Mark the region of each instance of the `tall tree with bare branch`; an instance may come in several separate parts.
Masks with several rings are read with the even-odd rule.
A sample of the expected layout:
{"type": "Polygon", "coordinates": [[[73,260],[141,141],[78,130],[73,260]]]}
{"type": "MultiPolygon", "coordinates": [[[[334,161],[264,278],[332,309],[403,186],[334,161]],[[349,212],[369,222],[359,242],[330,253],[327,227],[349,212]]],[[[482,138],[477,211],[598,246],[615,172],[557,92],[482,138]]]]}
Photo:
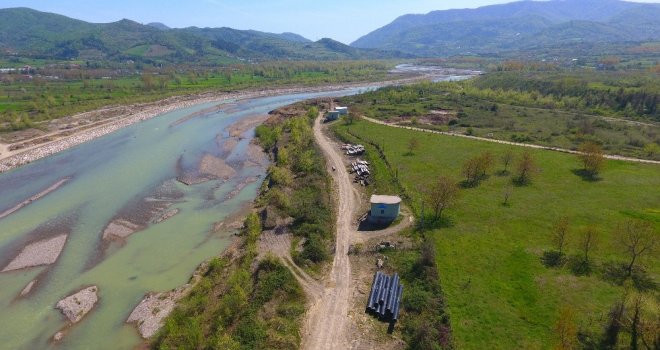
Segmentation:
{"type": "Polygon", "coordinates": [[[588,263],[589,261],[589,253],[594,249],[598,242],[597,237],[598,237],[598,233],[597,229],[593,226],[588,226],[583,230],[582,238],[580,243],[580,247],[584,255],[584,261],[588,263]]]}
{"type": "Polygon", "coordinates": [[[507,174],[509,165],[510,165],[514,158],[514,153],[509,150],[508,149],[501,157],[501,161],[503,166],[503,170],[502,172],[503,174],[507,174]]]}
{"type": "Polygon", "coordinates": [[[554,349],[559,350],[571,350],[576,349],[577,332],[577,328],[575,324],[575,318],[573,310],[569,307],[561,307],[559,317],[555,325],[555,330],[557,341],[557,343],[554,349]]]}
{"type": "Polygon", "coordinates": [[[631,219],[617,226],[617,231],[621,245],[628,255],[630,260],[626,267],[627,276],[631,276],[634,268],[642,256],[652,254],[658,242],[658,238],[659,234],[654,229],[651,223],[643,221],[631,219]]]}
{"type": "Polygon", "coordinates": [[[561,256],[563,253],[563,249],[566,244],[568,239],[569,225],[569,221],[567,217],[562,217],[554,224],[551,234],[553,235],[551,236],[552,242],[561,256]]]}

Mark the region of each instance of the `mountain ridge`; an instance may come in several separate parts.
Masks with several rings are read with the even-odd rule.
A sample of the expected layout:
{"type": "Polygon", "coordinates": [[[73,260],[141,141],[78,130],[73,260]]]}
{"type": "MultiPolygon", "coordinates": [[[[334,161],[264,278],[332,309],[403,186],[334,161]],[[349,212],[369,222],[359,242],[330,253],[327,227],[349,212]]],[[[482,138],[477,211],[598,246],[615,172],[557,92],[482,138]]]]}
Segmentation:
{"type": "Polygon", "coordinates": [[[504,4],[486,6],[474,9],[460,9],[433,11],[426,14],[411,14],[400,16],[392,22],[354,41],[351,46],[359,48],[376,48],[386,50],[399,50],[407,53],[424,56],[442,56],[472,53],[493,54],[509,49],[522,49],[544,43],[555,45],[563,43],[586,42],[609,42],[640,41],[660,38],[660,25],[656,19],[660,17],[660,4],[637,3],[614,0],[553,0],[551,1],[521,1],[504,4]],[[519,22],[527,18],[542,18],[546,25],[521,29],[517,36],[512,38],[509,30],[513,24],[509,21],[519,22]],[[481,30],[501,32],[501,36],[492,36],[486,47],[470,44],[471,41],[482,42],[478,36],[466,36],[467,33],[481,30]],[[459,48],[458,41],[463,43],[459,48]]]}
{"type": "Polygon", "coordinates": [[[150,62],[188,62],[192,61],[207,62],[286,60],[326,60],[394,58],[411,57],[411,55],[374,49],[359,49],[343,44],[327,45],[323,42],[314,42],[295,33],[270,33],[253,30],[241,30],[230,28],[171,28],[156,22],[144,25],[129,19],[108,23],[91,23],[56,14],[21,7],[0,10],[0,52],[36,58],[57,59],[74,59],[139,60],[150,62]]]}

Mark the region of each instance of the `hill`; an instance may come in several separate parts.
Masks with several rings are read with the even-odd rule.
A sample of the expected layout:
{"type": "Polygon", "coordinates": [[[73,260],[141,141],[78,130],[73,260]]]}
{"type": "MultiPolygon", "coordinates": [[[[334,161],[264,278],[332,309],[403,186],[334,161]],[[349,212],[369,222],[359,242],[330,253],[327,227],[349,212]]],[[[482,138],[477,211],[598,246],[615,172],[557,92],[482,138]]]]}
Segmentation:
{"type": "Polygon", "coordinates": [[[27,57],[49,59],[82,59],[127,60],[158,62],[215,62],[231,60],[239,61],[272,60],[330,60],[390,58],[406,56],[399,53],[382,51],[375,49],[358,49],[336,42],[330,45],[324,40],[313,42],[299,35],[292,33],[275,34],[249,30],[238,30],[230,28],[196,28],[172,29],[160,23],[152,23],[145,25],[126,19],[116,22],[99,24],[86,22],[51,13],[46,13],[26,8],[0,9],[0,52],[27,57]]]}
{"type": "Polygon", "coordinates": [[[660,18],[660,5],[635,3],[616,0],[554,0],[550,1],[522,1],[473,9],[434,11],[424,15],[404,15],[387,25],[356,40],[351,46],[359,48],[375,48],[387,50],[399,50],[407,53],[424,56],[444,56],[460,54],[491,54],[511,50],[520,50],[580,43],[608,43],[633,42],[660,39],[660,23],[655,19],[660,18]]]}

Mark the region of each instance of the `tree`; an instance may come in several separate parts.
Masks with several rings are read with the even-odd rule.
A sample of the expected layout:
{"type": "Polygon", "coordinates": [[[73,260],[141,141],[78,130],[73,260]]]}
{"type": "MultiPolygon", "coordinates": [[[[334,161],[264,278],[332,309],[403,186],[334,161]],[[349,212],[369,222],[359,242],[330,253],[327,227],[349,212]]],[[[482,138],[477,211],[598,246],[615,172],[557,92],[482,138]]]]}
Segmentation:
{"type": "Polygon", "coordinates": [[[494,158],[491,152],[485,152],[477,156],[469,159],[464,163],[462,171],[463,174],[466,178],[466,183],[470,185],[476,185],[482,179],[486,177],[489,171],[492,167],[494,162],[494,158]]]}
{"type": "Polygon", "coordinates": [[[453,205],[458,198],[459,192],[457,184],[451,179],[441,175],[430,187],[428,191],[426,200],[432,209],[434,214],[434,221],[440,219],[443,211],[453,205]]]}
{"type": "Polygon", "coordinates": [[[569,228],[569,221],[567,217],[562,217],[554,224],[552,231],[552,242],[561,256],[563,253],[563,249],[567,241],[569,228]]]}
{"type": "Polygon", "coordinates": [[[501,156],[501,161],[504,168],[503,170],[503,174],[507,174],[508,172],[508,167],[511,163],[513,161],[514,157],[513,153],[510,151],[508,151],[501,156]]]}
{"type": "Polygon", "coordinates": [[[574,311],[568,307],[562,307],[560,311],[559,317],[555,325],[555,331],[557,339],[557,344],[553,349],[560,350],[571,350],[576,348],[577,330],[575,323],[574,311]]]}
{"type": "Polygon", "coordinates": [[[588,226],[588,227],[584,229],[580,243],[580,247],[584,255],[583,257],[586,264],[590,263],[589,262],[589,253],[593,251],[597,245],[598,239],[597,241],[598,232],[596,228],[592,226],[588,226]]]}
{"type": "Polygon", "coordinates": [[[509,205],[509,200],[512,194],[512,189],[510,185],[506,185],[504,189],[504,194],[503,192],[504,198],[502,205],[507,206],[509,205]]]}
{"type": "Polygon", "coordinates": [[[409,141],[408,144],[408,155],[413,155],[415,150],[417,150],[419,147],[419,141],[416,137],[412,137],[409,141]]]}
{"type": "Polygon", "coordinates": [[[584,165],[584,170],[589,177],[593,178],[597,177],[597,176],[602,169],[604,162],[604,157],[602,147],[598,144],[594,142],[589,141],[580,145],[578,157],[584,165]]]}
{"type": "Polygon", "coordinates": [[[488,173],[492,168],[494,164],[494,157],[492,153],[490,152],[484,152],[477,157],[478,161],[478,169],[480,173],[479,175],[482,177],[486,177],[488,173]]]}
{"type": "Polygon", "coordinates": [[[148,91],[154,89],[155,85],[155,81],[154,77],[151,73],[147,72],[143,72],[141,76],[141,80],[143,85],[143,89],[148,91]]]}
{"type": "Polygon", "coordinates": [[[355,117],[353,113],[350,113],[344,116],[344,121],[346,125],[352,125],[354,123],[355,119],[355,117]]]}
{"type": "Polygon", "coordinates": [[[479,175],[480,171],[479,170],[479,163],[478,165],[479,160],[476,158],[469,158],[463,165],[462,170],[462,174],[466,177],[465,183],[470,185],[474,185],[478,183],[479,175]]]}
{"type": "Polygon", "coordinates": [[[631,219],[619,225],[617,229],[622,249],[624,249],[628,255],[630,260],[626,267],[627,276],[631,276],[634,266],[643,255],[652,254],[653,251],[657,242],[657,232],[654,232],[652,225],[648,222],[631,219]]]}
{"type": "Polygon", "coordinates": [[[516,175],[514,179],[518,184],[523,185],[530,183],[533,178],[538,171],[535,161],[531,154],[526,150],[521,156],[517,163],[516,170],[516,175]]]}

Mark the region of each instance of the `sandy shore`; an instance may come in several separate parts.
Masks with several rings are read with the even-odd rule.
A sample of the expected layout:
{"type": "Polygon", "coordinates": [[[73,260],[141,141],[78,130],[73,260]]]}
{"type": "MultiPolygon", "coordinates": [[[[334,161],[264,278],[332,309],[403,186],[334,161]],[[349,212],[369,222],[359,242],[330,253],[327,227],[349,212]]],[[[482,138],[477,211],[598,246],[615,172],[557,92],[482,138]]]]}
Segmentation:
{"type": "MultiPolygon", "coordinates": [[[[404,79],[367,83],[342,84],[317,87],[301,87],[254,90],[226,93],[210,93],[172,97],[156,102],[106,108],[100,109],[106,113],[114,109],[131,111],[130,113],[121,115],[115,120],[97,127],[83,130],[77,133],[59,138],[56,134],[51,136],[57,140],[14,151],[3,152],[0,156],[0,173],[8,171],[42,158],[46,157],[108,134],[125,127],[172,111],[204,103],[216,102],[228,99],[247,99],[288,94],[320,92],[362,87],[366,88],[386,85],[405,84],[427,79],[427,77],[416,77],[404,79]]],[[[10,149],[11,145],[0,145],[6,149],[10,149]]],[[[94,112],[86,112],[82,114],[89,114],[94,112]]]]}
{"type": "Polygon", "coordinates": [[[199,173],[207,176],[211,178],[228,180],[236,175],[236,170],[227,164],[224,159],[219,158],[206,153],[203,157],[200,163],[199,169],[199,173]]]}
{"type": "Polygon", "coordinates": [[[33,243],[26,246],[17,257],[12,260],[1,272],[7,272],[26,268],[52,264],[57,260],[65,245],[68,235],[61,235],[33,243]]]}

